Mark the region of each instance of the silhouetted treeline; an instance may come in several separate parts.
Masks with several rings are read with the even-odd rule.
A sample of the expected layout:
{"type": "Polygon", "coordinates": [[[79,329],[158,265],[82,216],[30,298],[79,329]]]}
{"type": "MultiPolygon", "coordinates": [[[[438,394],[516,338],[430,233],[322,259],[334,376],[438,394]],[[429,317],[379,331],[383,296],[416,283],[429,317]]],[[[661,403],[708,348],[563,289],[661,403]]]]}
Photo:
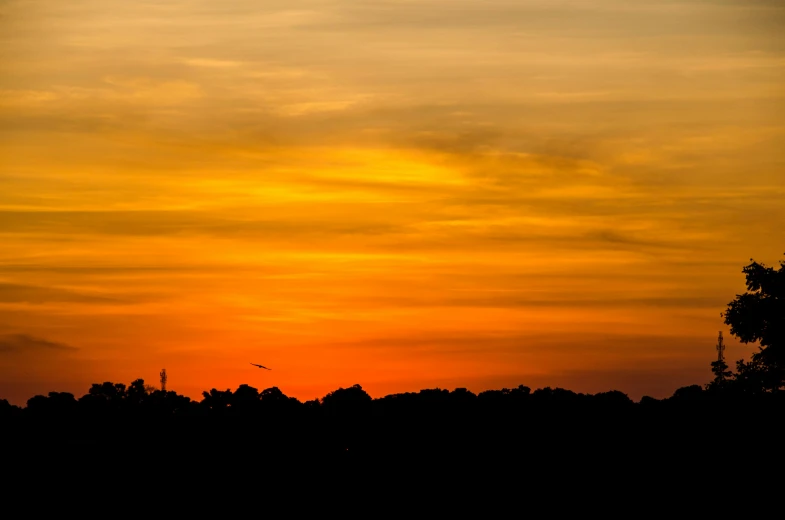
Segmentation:
{"type": "Polygon", "coordinates": [[[501,493],[511,501],[522,485],[554,494],[575,490],[601,490],[612,481],[615,492],[648,494],[643,482],[666,482],[689,495],[694,482],[704,482],[712,471],[738,476],[777,471],[784,460],[775,440],[785,411],[785,393],[737,394],[696,385],[680,388],[668,399],[643,398],[637,403],[618,390],[590,395],[559,388],[531,389],[525,386],[474,393],[464,389],[432,389],[373,398],[358,385],[336,390],[319,399],[302,402],[273,387],[262,391],[244,384],[233,391],[212,389],[199,402],[171,391],[146,392],[144,382],[138,379],[127,386],[108,382],[93,385],[83,397],[57,392],[31,398],[24,409],[0,401],[0,445],[4,446],[7,472],[63,482],[87,482],[118,492],[132,474],[136,483],[150,480],[150,473],[163,475],[160,482],[223,490],[217,496],[231,496],[240,489],[250,496],[270,497],[271,489],[310,486],[320,490],[339,489],[337,497],[371,487],[380,479],[397,481],[400,489],[419,490],[433,501],[446,492],[455,499],[501,493]],[[256,489],[258,478],[264,478],[268,491],[256,489]],[[110,484],[116,479],[123,483],[120,488],[110,484]]]}
{"type": "Polygon", "coordinates": [[[71,393],[57,392],[31,397],[24,408],[12,405],[6,400],[0,398],[0,417],[10,421],[41,419],[74,420],[144,418],[167,419],[184,417],[203,418],[212,420],[255,419],[263,418],[276,421],[301,417],[341,422],[372,418],[391,417],[431,421],[477,414],[484,416],[514,416],[521,413],[621,413],[657,410],[681,410],[686,408],[741,405],[748,406],[780,403],[785,397],[785,392],[768,392],[762,389],[763,382],[747,377],[739,379],[730,377],[721,384],[713,382],[705,386],[691,385],[677,389],[670,398],[656,399],[645,395],[637,404],[624,393],[616,390],[594,394],[577,393],[566,389],[546,387],[532,391],[529,387],[520,384],[517,388],[485,391],[476,394],[462,387],[451,391],[439,388],[389,395],[374,399],[358,385],[330,392],[322,398],[302,402],[296,398],[287,396],[276,386],[261,391],[244,383],[234,391],[213,389],[204,392],[200,402],[172,391],[150,390],[142,379],[135,380],[130,385],[108,382],[92,385],[87,394],[77,398],[71,393]]]}
{"type": "Polygon", "coordinates": [[[144,381],[139,378],[128,386],[109,382],[92,385],[88,393],[78,398],[69,393],[53,392],[31,398],[24,409],[0,400],[0,417],[5,435],[24,445],[39,444],[51,449],[57,446],[110,451],[119,447],[150,445],[230,449],[242,446],[275,455],[286,454],[317,456],[324,455],[391,457],[403,454],[495,453],[499,456],[557,445],[564,454],[579,445],[582,456],[592,453],[586,447],[618,450],[654,440],[676,437],[683,448],[695,441],[706,444],[721,418],[731,416],[752,429],[775,423],[785,408],[785,394],[778,392],[762,394],[731,393],[728,386],[690,386],[678,389],[670,398],[659,400],[647,396],[636,403],[619,390],[588,395],[559,388],[543,388],[532,391],[523,385],[511,389],[491,390],[476,394],[464,389],[429,389],[414,393],[395,394],[373,399],[358,385],[336,390],[319,399],[302,402],[273,387],[262,391],[244,384],[235,390],[209,390],[199,402],[171,391],[146,391],[144,381]]]}
{"type": "Polygon", "coordinates": [[[320,491],[329,504],[348,502],[359,508],[359,496],[370,491],[382,496],[383,504],[420,495],[437,504],[446,496],[454,509],[466,498],[493,497],[515,505],[520,494],[530,501],[536,488],[557,508],[575,492],[625,494],[626,500],[638,493],[640,501],[651,501],[652,485],[667,483],[663,496],[695,495],[694,484],[707,482],[712,472],[732,467],[731,475],[759,475],[768,468],[776,472],[782,458],[778,447],[767,448],[777,437],[785,404],[782,393],[729,398],[728,393],[696,385],[682,388],[666,399],[644,398],[635,403],[619,390],[589,395],[558,388],[531,389],[525,386],[474,393],[464,389],[430,389],[372,399],[359,385],[336,390],[319,399],[302,402],[273,387],[262,391],[244,384],[233,391],[212,389],[198,402],[173,391],[145,391],[144,381],[138,379],[127,386],[109,382],[93,385],[83,397],[57,392],[31,398],[24,409],[0,400],[0,437],[7,475],[25,475],[35,490],[72,488],[73,494],[110,490],[124,501],[151,500],[158,492],[165,501],[197,509],[204,499],[242,501],[256,498],[277,499],[277,493],[301,493],[288,507],[296,507],[320,491]],[[395,488],[376,486],[380,480],[396,482],[395,488]],[[178,485],[196,491],[175,493],[178,485]]]}

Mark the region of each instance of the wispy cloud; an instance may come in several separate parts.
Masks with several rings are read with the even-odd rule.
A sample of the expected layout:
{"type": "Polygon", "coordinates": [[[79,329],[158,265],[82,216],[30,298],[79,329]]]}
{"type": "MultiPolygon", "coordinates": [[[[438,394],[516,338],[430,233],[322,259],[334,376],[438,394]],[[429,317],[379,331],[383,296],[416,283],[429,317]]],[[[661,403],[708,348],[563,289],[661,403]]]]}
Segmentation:
{"type": "Polygon", "coordinates": [[[13,302],[26,303],[68,302],[102,304],[122,303],[122,301],[117,299],[104,296],[86,294],[75,291],[53,287],[18,284],[0,283],[0,303],[9,303],[13,302]]]}
{"type": "Polygon", "coordinates": [[[0,352],[5,353],[18,353],[25,354],[35,352],[47,351],[62,352],[73,352],[77,350],[76,348],[66,344],[52,341],[24,334],[13,334],[11,335],[0,335],[0,352]]]}

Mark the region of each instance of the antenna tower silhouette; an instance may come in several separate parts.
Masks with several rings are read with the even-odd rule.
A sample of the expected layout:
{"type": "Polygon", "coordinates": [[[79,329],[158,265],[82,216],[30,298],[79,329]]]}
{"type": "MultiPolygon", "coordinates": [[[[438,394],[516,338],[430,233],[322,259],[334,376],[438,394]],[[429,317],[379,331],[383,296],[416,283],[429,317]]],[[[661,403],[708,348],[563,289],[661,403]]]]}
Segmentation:
{"type": "Polygon", "coordinates": [[[721,363],[724,362],[724,354],[725,346],[723,342],[723,338],[722,331],[720,331],[719,334],[718,338],[718,342],[716,346],[716,348],[718,355],[717,361],[721,363]]]}
{"type": "Polygon", "coordinates": [[[166,393],[166,389],[167,377],[166,370],[165,368],[160,372],[160,376],[161,390],[166,393]]]}

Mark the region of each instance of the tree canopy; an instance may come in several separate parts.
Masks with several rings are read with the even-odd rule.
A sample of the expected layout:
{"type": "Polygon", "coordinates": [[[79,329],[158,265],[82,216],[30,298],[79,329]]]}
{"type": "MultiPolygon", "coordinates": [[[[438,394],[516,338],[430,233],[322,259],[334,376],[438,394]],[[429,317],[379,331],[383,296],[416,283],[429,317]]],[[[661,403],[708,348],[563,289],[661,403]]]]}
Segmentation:
{"type": "Polygon", "coordinates": [[[785,360],[785,261],[781,261],[778,269],[754,261],[742,269],[746,277],[746,285],[749,292],[739,295],[729,303],[724,314],[725,323],[731,327],[731,333],[739,338],[744,343],[760,342],[761,352],[757,355],[767,359],[780,362],[785,360]]]}
{"type": "Polygon", "coordinates": [[[778,269],[751,260],[751,263],[743,268],[748,292],[739,295],[727,305],[727,309],[723,315],[731,333],[744,343],[752,343],[759,342],[759,352],[755,353],[749,363],[738,362],[736,380],[744,380],[748,387],[751,380],[759,380],[765,390],[776,391],[785,386],[785,261],[781,261],[778,269]]]}

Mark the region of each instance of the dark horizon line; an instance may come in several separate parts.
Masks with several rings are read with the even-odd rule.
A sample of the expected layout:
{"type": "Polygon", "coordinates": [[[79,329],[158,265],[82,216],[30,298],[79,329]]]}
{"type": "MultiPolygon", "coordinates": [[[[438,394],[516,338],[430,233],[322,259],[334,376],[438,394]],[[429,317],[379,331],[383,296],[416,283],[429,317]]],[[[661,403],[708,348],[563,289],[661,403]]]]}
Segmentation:
{"type": "MultiPolygon", "coordinates": [[[[632,403],[639,404],[643,401],[663,401],[671,398],[678,393],[688,391],[693,392],[704,391],[704,386],[697,384],[687,385],[675,389],[670,397],[657,398],[647,395],[642,395],[637,401],[629,397],[627,393],[617,389],[612,389],[595,393],[585,392],[577,392],[564,387],[548,385],[534,388],[521,384],[515,387],[505,387],[474,392],[465,387],[456,387],[451,390],[437,386],[429,388],[422,388],[416,391],[396,392],[377,397],[371,397],[358,383],[348,387],[340,386],[321,397],[303,400],[284,394],[277,385],[260,389],[246,383],[241,383],[234,389],[220,390],[214,387],[209,390],[203,390],[199,400],[178,393],[173,389],[164,390],[168,394],[174,394],[186,398],[195,403],[202,403],[212,391],[234,393],[244,388],[255,390],[260,395],[266,391],[277,390],[289,399],[293,399],[303,404],[316,401],[321,402],[328,396],[339,391],[356,388],[361,390],[369,396],[374,401],[406,395],[416,395],[426,392],[446,392],[450,394],[458,393],[478,397],[483,394],[491,394],[498,393],[504,395],[514,393],[520,393],[524,395],[546,392],[558,392],[564,395],[571,395],[577,398],[607,395],[613,395],[625,398],[632,403]]],[[[90,390],[97,387],[122,385],[126,392],[131,385],[106,381],[101,383],[93,383],[90,389],[80,397],[70,392],[51,391],[44,394],[36,394],[28,399],[24,406],[14,405],[0,396],[0,403],[4,403],[24,409],[31,400],[37,397],[44,397],[68,394],[74,397],[77,401],[91,394],[90,390]]],[[[164,392],[160,387],[154,389],[146,388],[144,394],[149,395],[164,392]]],[[[131,382],[140,381],[147,387],[153,386],[145,384],[143,379],[139,378],[131,382]]]]}

